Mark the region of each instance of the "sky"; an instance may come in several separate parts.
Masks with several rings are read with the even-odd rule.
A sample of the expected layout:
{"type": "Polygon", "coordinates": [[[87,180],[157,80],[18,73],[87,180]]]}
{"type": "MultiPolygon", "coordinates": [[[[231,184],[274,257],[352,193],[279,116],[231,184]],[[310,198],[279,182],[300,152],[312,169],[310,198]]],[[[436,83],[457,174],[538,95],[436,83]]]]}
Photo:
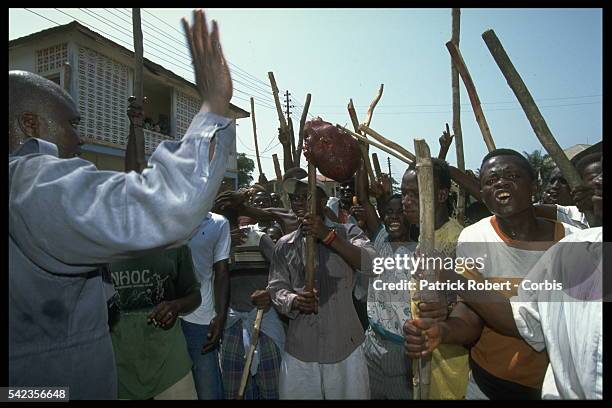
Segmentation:
{"type": "MultiPolygon", "coordinates": [[[[447,123],[452,127],[451,63],[445,44],[451,38],[451,8],[424,9],[269,9],[205,9],[208,19],[216,19],[219,25],[222,45],[234,78],[234,104],[250,112],[249,97],[254,96],[258,139],[263,170],[269,180],[275,178],[272,154],[284,157],[277,136],[278,121],[267,73],[272,70],[281,93],[281,104],[287,89],[291,94],[291,114],[296,133],[306,94],[312,95],[308,119],[318,116],[329,122],[352,126],[346,108],[350,97],[354,102],[360,122],[364,120],[368,106],[383,83],[384,93],[374,112],[370,128],[414,152],[414,138],[425,138],[434,156],[439,150],[438,140],[447,123]]],[[[542,148],[525,115],[480,35],[489,28],[494,30],[539,107],[550,129],[563,149],[581,143],[594,144],[602,139],[602,9],[520,9],[461,9],[460,50],[476,87],[489,128],[497,146],[530,152],[542,148]]],[[[132,45],[130,9],[73,9],[34,8],[9,10],[9,40],[77,19],[91,29],[130,49],[132,45]]],[[[142,12],[145,57],[192,81],[194,77],[180,22],[185,15],[191,19],[191,9],[144,8],[142,12]]],[[[462,112],[461,117],[466,167],[476,170],[487,151],[463,84],[460,79],[462,112]]],[[[255,159],[251,119],[237,121],[237,150],[255,159]]],[[[391,156],[391,174],[399,181],[407,165],[391,156]]],[[[387,153],[371,148],[379,157],[383,171],[387,170],[387,153]]],[[[452,164],[457,164],[454,143],[446,158],[452,164]]],[[[258,177],[257,165],[253,177],[258,177]]]]}

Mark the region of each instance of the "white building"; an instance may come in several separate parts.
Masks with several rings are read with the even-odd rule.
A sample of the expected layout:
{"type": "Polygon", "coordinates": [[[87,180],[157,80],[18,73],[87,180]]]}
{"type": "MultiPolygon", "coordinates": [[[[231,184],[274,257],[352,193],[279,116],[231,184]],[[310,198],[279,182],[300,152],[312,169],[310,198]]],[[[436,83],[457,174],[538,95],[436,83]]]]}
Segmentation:
{"type": "MultiPolygon", "coordinates": [[[[9,70],[23,70],[33,72],[52,80],[68,91],[76,103],[82,119],[78,129],[85,142],[82,157],[94,163],[99,169],[123,171],[125,150],[129,131],[129,121],[127,115],[128,97],[133,94],[134,66],[134,53],[128,49],[74,21],[69,23],[9,41],[9,70]]],[[[199,97],[195,85],[161,66],[144,58],[143,86],[148,102],[145,106],[145,120],[149,119],[154,124],[160,124],[160,131],[145,129],[145,149],[148,157],[162,140],[177,140],[181,138],[200,107],[199,97]]],[[[235,188],[237,183],[236,142],[229,157],[224,183],[235,188]]],[[[236,119],[249,117],[249,113],[231,104],[228,116],[236,119]]]]}

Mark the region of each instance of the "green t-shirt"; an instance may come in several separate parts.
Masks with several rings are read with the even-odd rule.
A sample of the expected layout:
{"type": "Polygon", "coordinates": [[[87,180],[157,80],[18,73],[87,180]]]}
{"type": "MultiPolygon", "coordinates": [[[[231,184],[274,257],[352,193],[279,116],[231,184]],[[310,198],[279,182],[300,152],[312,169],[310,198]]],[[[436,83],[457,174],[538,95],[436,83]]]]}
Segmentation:
{"type": "Polygon", "coordinates": [[[191,255],[187,245],[180,248],[157,252],[143,257],[115,263],[110,265],[113,282],[118,293],[121,316],[119,322],[111,329],[111,334],[117,367],[118,383],[118,398],[123,399],[149,399],[166,390],[186,375],[192,366],[185,339],[178,318],[172,328],[167,330],[147,324],[147,315],[162,301],[183,297],[194,291],[199,291],[200,286],[194,272],[191,255]]]}

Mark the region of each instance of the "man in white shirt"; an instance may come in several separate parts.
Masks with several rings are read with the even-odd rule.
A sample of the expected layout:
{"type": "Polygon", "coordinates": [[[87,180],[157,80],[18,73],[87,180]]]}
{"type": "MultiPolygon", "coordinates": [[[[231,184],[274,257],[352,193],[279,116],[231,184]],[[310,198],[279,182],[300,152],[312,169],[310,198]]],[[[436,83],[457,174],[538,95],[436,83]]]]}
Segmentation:
{"type": "Polygon", "coordinates": [[[99,265],[145,254],[149,249],[161,249],[184,242],[195,230],[211,206],[224,174],[228,155],[235,136],[234,120],[223,117],[227,112],[232,94],[232,81],[218,38],[218,26],[213,22],[212,33],[208,33],[202,11],[196,13],[193,29],[184,21],[196,74],[196,80],[203,104],[181,141],[161,143],[149,160],[149,166],[142,174],[105,171],[99,171],[89,162],[73,157],[82,143],[76,130],[79,114],[71,97],[56,84],[34,74],[22,71],[9,72],[9,268],[9,387],[69,386],[71,399],[113,399],[117,397],[116,367],[107,322],[107,308],[99,265]],[[202,46],[194,47],[194,38],[202,46]]]}
{"type": "Polygon", "coordinates": [[[202,222],[198,230],[189,243],[196,275],[199,279],[202,302],[199,308],[190,314],[182,317],[181,325],[187,342],[189,352],[193,362],[192,370],[197,391],[198,399],[223,399],[223,388],[219,362],[219,344],[227,317],[230,288],[229,284],[228,261],[230,250],[230,230],[228,220],[219,214],[209,212],[202,222]]]}

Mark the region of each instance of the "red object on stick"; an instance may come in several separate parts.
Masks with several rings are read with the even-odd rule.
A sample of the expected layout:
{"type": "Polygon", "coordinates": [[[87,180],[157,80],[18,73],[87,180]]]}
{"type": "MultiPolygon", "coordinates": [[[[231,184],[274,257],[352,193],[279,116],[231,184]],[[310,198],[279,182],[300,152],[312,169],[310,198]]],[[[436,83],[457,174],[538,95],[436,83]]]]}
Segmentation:
{"type": "Polygon", "coordinates": [[[313,163],[320,172],[325,176],[339,182],[349,182],[358,169],[361,153],[357,142],[352,136],[328,122],[323,121],[319,116],[317,118],[307,122],[304,127],[305,138],[304,143],[304,155],[309,162],[313,163]]]}

